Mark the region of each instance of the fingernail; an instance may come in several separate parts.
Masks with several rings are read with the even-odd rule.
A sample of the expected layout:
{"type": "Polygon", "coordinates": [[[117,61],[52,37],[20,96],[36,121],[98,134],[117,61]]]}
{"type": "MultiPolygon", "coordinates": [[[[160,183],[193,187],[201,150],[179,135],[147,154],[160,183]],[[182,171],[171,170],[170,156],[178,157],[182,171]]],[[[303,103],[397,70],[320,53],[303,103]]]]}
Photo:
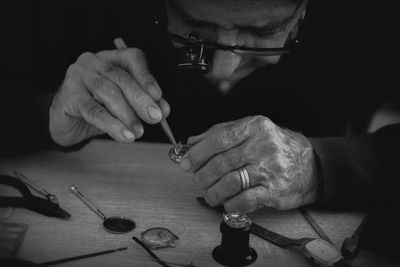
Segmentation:
{"type": "Polygon", "coordinates": [[[135,128],[137,135],[138,138],[142,136],[143,136],[144,131],[143,127],[139,126],[135,127],[135,128]]]}
{"type": "Polygon", "coordinates": [[[161,120],[162,115],[160,110],[159,109],[154,107],[155,106],[151,106],[149,107],[148,107],[147,111],[150,118],[154,120],[161,120]]]}
{"type": "Polygon", "coordinates": [[[124,136],[126,140],[131,141],[133,141],[135,139],[135,135],[130,131],[128,130],[124,130],[123,132],[123,136],[124,136]]]}
{"type": "Polygon", "coordinates": [[[150,95],[153,97],[151,98],[158,100],[161,96],[161,91],[154,85],[150,85],[148,90],[150,95]]]}
{"type": "Polygon", "coordinates": [[[190,161],[188,160],[190,159],[183,159],[180,164],[181,168],[185,171],[189,171],[191,169],[192,165],[190,161]]]}

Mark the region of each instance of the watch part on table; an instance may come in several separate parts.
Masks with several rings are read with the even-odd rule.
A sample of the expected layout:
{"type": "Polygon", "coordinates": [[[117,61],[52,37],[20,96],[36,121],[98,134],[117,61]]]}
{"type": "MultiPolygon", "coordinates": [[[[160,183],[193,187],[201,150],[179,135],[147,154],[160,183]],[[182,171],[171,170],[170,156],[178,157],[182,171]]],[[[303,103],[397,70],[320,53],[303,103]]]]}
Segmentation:
{"type": "Polygon", "coordinates": [[[168,229],[161,227],[154,227],[149,229],[148,229],[141,233],[141,238],[144,243],[149,247],[154,250],[155,249],[167,247],[175,247],[175,242],[180,238],[168,229]]]}
{"type": "Polygon", "coordinates": [[[179,142],[175,148],[175,146],[170,148],[169,152],[169,156],[172,161],[178,164],[182,161],[183,158],[186,153],[190,148],[190,146],[181,142],[179,142]]]}

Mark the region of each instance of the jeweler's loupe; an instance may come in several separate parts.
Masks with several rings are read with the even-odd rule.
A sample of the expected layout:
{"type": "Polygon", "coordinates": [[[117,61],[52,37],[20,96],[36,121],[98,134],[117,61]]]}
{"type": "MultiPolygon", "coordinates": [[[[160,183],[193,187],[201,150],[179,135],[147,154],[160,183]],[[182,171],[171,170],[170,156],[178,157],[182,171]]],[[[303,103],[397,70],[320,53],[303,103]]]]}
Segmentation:
{"type": "Polygon", "coordinates": [[[128,217],[122,216],[116,216],[106,217],[103,212],[88,201],[83,194],[79,191],[77,186],[73,184],[70,188],[71,192],[72,192],[77,196],[93,211],[103,219],[103,225],[106,230],[111,233],[118,234],[126,233],[132,231],[136,226],[136,225],[135,221],[128,217]]]}

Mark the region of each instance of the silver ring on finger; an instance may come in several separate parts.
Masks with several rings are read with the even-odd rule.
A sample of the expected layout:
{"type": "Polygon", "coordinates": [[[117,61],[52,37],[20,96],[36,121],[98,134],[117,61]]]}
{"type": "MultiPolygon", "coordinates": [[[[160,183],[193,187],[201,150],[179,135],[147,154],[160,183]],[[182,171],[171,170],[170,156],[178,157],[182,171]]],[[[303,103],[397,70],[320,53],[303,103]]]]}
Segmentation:
{"type": "Polygon", "coordinates": [[[241,190],[243,191],[247,190],[250,186],[250,184],[249,175],[245,167],[241,167],[238,169],[241,183],[241,190]]]}

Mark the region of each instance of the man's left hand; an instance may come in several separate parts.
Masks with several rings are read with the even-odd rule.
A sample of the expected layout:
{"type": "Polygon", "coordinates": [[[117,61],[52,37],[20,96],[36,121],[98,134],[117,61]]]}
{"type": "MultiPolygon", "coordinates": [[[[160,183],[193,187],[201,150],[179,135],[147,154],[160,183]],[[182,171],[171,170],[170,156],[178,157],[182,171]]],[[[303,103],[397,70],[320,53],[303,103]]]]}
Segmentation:
{"type": "Polygon", "coordinates": [[[205,200],[212,206],[223,204],[227,211],[245,213],[253,211],[261,207],[269,207],[281,210],[296,208],[316,201],[318,188],[317,171],[312,145],[302,134],[281,128],[264,116],[254,116],[227,123],[217,124],[204,133],[188,139],[188,145],[192,146],[181,163],[181,167],[184,171],[193,173],[196,184],[205,191],[205,200]],[[248,171],[249,181],[249,188],[243,190],[239,169],[243,167],[248,171]]]}

